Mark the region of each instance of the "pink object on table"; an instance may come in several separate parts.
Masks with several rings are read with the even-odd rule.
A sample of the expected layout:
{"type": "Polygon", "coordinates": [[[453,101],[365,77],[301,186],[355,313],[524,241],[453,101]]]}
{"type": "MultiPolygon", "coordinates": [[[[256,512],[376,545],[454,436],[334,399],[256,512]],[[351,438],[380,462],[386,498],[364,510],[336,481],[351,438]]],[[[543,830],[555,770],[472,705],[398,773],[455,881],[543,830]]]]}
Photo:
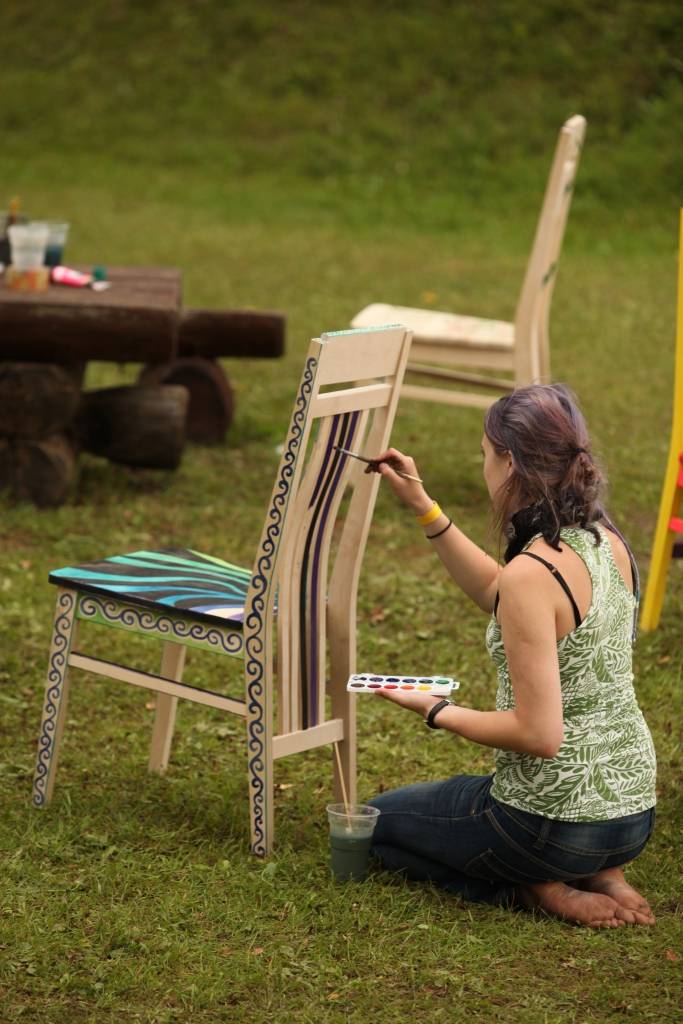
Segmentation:
{"type": "Polygon", "coordinates": [[[64,266],[56,266],[51,269],[50,279],[53,283],[66,285],[74,287],[88,287],[92,282],[93,278],[91,274],[83,273],[64,266]]]}

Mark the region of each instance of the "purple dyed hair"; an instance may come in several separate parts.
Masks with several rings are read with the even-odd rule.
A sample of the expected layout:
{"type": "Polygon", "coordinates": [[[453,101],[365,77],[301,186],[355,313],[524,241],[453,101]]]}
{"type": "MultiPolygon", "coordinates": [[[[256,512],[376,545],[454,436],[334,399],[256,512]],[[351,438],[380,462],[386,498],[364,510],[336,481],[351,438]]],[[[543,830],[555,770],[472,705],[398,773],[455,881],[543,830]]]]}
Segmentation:
{"type": "Polygon", "coordinates": [[[571,390],[562,384],[523,386],[496,401],[487,411],[483,429],[497,454],[509,453],[512,458],[512,471],[497,496],[495,513],[497,528],[510,539],[506,560],[514,556],[532,535],[540,532],[551,546],[557,548],[561,527],[577,525],[589,530],[599,544],[601,535],[594,524],[605,517],[602,499],[606,480],[591,451],[587,427],[577,401],[571,390]]]}

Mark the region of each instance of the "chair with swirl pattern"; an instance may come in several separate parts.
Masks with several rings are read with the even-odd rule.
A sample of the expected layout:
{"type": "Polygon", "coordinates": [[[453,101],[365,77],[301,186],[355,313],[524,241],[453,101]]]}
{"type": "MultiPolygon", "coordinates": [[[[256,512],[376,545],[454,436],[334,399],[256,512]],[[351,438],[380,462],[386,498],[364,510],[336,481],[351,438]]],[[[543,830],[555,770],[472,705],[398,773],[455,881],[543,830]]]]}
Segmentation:
{"type": "Polygon", "coordinates": [[[262,857],[271,851],[273,839],[273,765],[278,758],[324,745],[334,745],[334,799],[355,799],[355,697],[345,691],[348,678],[355,670],[356,600],[361,565],[380,478],[338,449],[349,449],[371,456],[387,448],[412,337],[404,327],[396,325],[325,333],[310,344],[252,570],[191,549],[173,548],[134,552],[55,570],[48,577],[58,590],[33,791],[34,806],[45,807],[51,799],[65,718],[70,669],[79,669],[157,692],[149,770],[163,773],[168,763],[178,699],[185,699],[245,718],[252,850],[262,857]],[[77,633],[81,621],[144,635],[163,643],[158,675],[91,655],[80,648],[77,633]],[[244,699],[203,689],[181,680],[188,647],[244,660],[244,699]]]}

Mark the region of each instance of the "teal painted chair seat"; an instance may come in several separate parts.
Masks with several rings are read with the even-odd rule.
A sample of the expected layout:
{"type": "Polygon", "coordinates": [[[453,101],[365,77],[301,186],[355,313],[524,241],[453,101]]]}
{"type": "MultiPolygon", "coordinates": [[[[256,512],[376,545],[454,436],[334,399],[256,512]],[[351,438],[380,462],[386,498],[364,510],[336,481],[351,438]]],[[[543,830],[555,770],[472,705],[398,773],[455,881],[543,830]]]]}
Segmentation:
{"type": "Polygon", "coordinates": [[[51,583],[85,592],[114,597],[119,601],[178,612],[188,617],[202,620],[211,619],[239,628],[243,622],[245,602],[251,575],[251,570],[193,550],[165,548],[154,551],[140,551],[52,571],[48,577],[51,583]]]}

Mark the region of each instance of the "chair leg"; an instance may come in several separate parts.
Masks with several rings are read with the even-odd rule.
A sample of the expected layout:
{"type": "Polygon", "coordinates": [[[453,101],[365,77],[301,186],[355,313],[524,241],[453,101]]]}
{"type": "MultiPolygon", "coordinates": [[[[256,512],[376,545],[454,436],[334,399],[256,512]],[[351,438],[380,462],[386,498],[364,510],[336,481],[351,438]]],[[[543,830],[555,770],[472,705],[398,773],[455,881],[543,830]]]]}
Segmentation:
{"type": "Polygon", "coordinates": [[[36,765],[33,783],[32,801],[36,807],[46,808],[51,800],[57,767],[60,744],[66,716],[69,681],[68,661],[72,644],[75,640],[78,625],[75,616],[77,595],[74,591],[60,590],[58,594],[53,629],[36,765]]]}
{"type": "Polygon", "coordinates": [[[251,832],[251,852],[258,856],[265,857],[272,853],[274,826],[272,724],[272,703],[255,698],[255,689],[252,690],[247,700],[247,714],[246,718],[248,761],[248,791],[251,832]]]}
{"type": "MultiPolygon", "coordinates": [[[[167,694],[157,693],[154,725],[153,729],[148,767],[151,772],[162,773],[167,769],[174,730],[178,699],[167,694]]],[[[164,642],[160,671],[160,675],[166,678],[181,681],[184,668],[186,651],[185,646],[170,642],[164,642]]]]}

